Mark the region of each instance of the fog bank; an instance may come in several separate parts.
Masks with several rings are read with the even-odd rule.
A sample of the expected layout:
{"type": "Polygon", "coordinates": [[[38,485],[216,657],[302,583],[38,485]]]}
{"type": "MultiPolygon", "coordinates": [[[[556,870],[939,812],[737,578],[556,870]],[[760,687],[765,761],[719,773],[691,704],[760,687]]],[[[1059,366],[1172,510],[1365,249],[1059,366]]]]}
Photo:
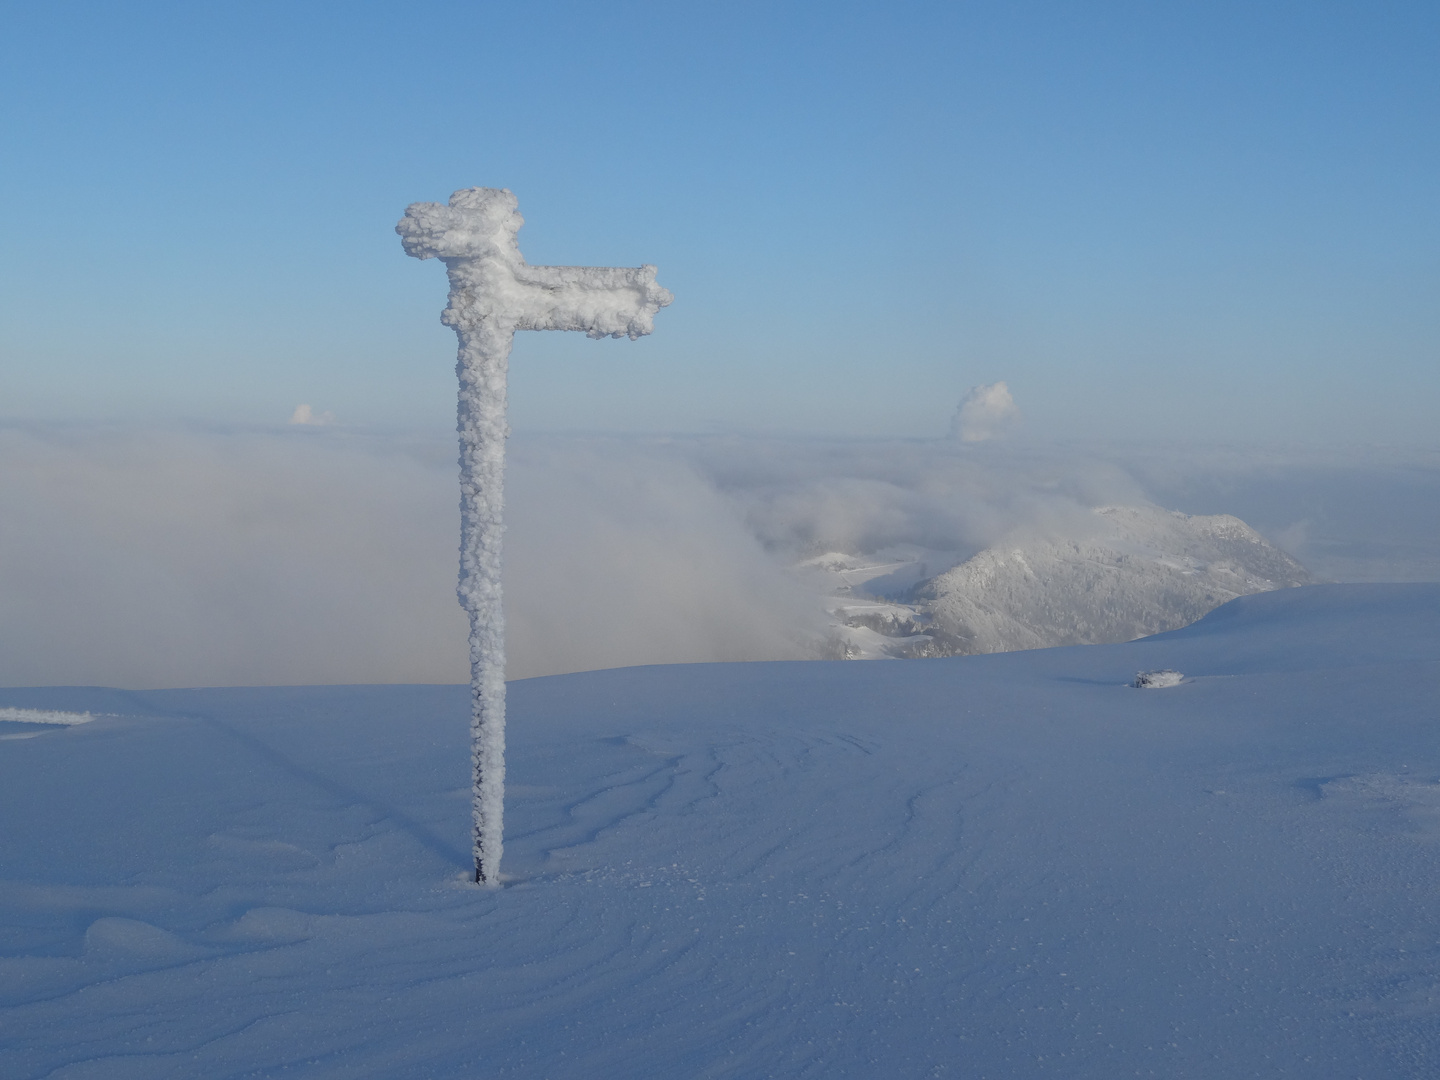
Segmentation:
{"type": "MultiPolygon", "coordinates": [[[[876,441],[719,437],[663,438],[519,437],[511,442],[506,573],[510,677],[646,663],[813,657],[823,655],[827,617],[795,563],[826,551],[861,553],[909,543],[967,558],[1019,525],[1064,536],[1085,525],[1089,506],[1149,502],[1191,513],[1234,513],[1327,579],[1440,580],[1440,455],[1423,452],[1039,445],[937,439],[876,441]]],[[[458,528],[454,446],[448,433],[419,438],[308,425],[246,431],[33,426],[0,426],[0,685],[97,684],[137,687],[465,681],[465,626],[454,594],[458,528]]]]}

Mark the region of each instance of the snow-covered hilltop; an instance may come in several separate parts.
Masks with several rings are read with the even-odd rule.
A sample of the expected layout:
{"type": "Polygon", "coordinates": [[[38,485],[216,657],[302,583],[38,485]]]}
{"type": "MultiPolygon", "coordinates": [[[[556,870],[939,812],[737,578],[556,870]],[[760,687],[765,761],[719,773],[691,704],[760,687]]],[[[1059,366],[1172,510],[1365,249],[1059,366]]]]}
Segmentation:
{"type": "Polygon", "coordinates": [[[1020,530],[957,565],[933,574],[939,552],[887,552],[888,562],[831,554],[809,562],[831,578],[837,654],[850,658],[969,655],[1064,645],[1121,642],[1184,626],[1235,597],[1310,583],[1307,570],[1240,520],[1228,515],[1193,516],[1149,506],[1106,506],[1062,528],[1020,530]]]}

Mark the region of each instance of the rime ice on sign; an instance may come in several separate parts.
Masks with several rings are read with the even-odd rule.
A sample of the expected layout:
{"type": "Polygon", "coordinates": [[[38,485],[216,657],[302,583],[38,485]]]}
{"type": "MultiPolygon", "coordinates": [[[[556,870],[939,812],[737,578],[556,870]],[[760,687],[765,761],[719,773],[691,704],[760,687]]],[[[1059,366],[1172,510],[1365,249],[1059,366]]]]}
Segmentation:
{"type": "Polygon", "coordinates": [[[459,599],[470,620],[475,881],[497,885],[501,855],[504,775],[504,631],[501,598],[501,554],[508,359],[515,330],[579,330],[594,338],[627,336],[633,340],[652,331],[654,314],[673,300],[671,292],[655,284],[656,267],[604,268],[526,265],[517,245],[517,231],[523,223],[515,196],[507,189],[473,188],[455,192],[447,204],[413,203],[396,227],[408,255],[423,259],[438,258],[446,265],[450,286],[449,301],[441,319],[458,334],[460,467],[462,526],[459,599]]]}

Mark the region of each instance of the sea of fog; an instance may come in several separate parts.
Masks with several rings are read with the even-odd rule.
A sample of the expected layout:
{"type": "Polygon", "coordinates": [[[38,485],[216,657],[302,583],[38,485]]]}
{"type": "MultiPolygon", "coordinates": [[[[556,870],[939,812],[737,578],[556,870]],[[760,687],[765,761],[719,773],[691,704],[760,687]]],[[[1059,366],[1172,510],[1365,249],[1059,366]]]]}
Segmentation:
{"type": "MultiPolygon", "coordinates": [[[[650,663],[810,658],[822,654],[827,615],[817,595],[792,573],[797,560],[826,551],[863,552],[907,544],[968,557],[1021,525],[1062,533],[1095,505],[1151,503],[1189,513],[1237,515],[1305,564],[1322,581],[1440,581],[1440,452],[1396,449],[1056,444],[1028,441],[806,439],[763,436],[623,437],[520,435],[510,441],[506,594],[511,677],[650,663]]],[[[467,677],[464,622],[454,594],[458,523],[453,435],[358,431],[331,425],[258,430],[14,424],[0,427],[0,590],[7,604],[0,630],[0,685],[93,684],[139,687],[367,682],[460,682],[467,677]]]]}

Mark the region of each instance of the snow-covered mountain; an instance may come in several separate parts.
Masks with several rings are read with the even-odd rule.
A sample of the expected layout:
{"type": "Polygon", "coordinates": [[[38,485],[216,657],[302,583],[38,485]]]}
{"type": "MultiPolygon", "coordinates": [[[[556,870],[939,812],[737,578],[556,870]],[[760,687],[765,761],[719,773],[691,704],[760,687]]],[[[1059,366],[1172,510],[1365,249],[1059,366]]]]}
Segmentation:
{"type": "Polygon", "coordinates": [[[810,561],[816,569],[831,574],[838,655],[854,658],[968,655],[1064,645],[1121,642],[1184,626],[1235,597],[1310,583],[1306,569],[1237,518],[1227,515],[1193,516],[1149,506],[1107,506],[1059,529],[1019,531],[968,559],[930,577],[938,552],[887,552],[889,562],[830,555],[810,561]]]}

